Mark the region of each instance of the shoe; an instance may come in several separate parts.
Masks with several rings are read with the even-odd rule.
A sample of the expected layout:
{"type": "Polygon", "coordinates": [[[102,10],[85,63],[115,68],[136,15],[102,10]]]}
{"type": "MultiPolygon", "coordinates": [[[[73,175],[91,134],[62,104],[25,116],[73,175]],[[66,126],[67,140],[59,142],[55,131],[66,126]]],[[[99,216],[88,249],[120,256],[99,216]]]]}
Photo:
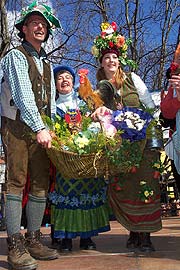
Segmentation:
{"type": "Polygon", "coordinates": [[[92,238],[81,238],[80,241],[80,249],[85,250],[96,250],[96,244],[90,239],[92,238]]]}
{"type": "Polygon", "coordinates": [[[41,260],[51,260],[56,259],[58,258],[58,254],[56,250],[48,248],[48,247],[43,245],[40,241],[40,239],[42,235],[40,232],[40,230],[33,232],[27,232],[25,235],[26,244],[26,248],[27,248],[30,254],[30,255],[36,259],[41,260]]]}
{"type": "Polygon", "coordinates": [[[140,236],[138,232],[136,232],[130,231],[130,234],[126,244],[126,247],[131,250],[133,250],[139,247],[140,245],[140,236]]]}
{"type": "Polygon", "coordinates": [[[31,257],[31,256],[28,251],[25,247],[25,241],[23,236],[19,233],[17,233],[7,238],[8,250],[8,255],[7,259],[9,266],[11,269],[20,270],[30,270],[35,269],[39,266],[38,265],[35,259],[31,257]]]}
{"type": "Polygon", "coordinates": [[[62,238],[61,246],[61,250],[64,251],[72,251],[72,239],[68,238],[64,238],[63,240],[62,238]]]}
{"type": "Polygon", "coordinates": [[[150,252],[155,251],[155,249],[151,241],[150,237],[150,233],[145,232],[144,234],[144,232],[142,233],[141,231],[140,236],[141,240],[141,244],[139,249],[141,250],[139,251],[146,252],[150,252]]]}

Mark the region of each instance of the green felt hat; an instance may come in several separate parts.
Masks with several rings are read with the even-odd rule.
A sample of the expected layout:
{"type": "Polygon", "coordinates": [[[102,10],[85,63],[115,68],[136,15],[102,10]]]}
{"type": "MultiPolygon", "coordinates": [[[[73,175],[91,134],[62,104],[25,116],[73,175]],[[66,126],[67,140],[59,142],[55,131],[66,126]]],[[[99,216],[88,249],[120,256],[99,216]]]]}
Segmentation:
{"type": "Polygon", "coordinates": [[[21,17],[16,21],[15,26],[20,32],[22,32],[22,28],[26,19],[33,14],[38,14],[44,17],[44,18],[47,22],[49,26],[49,33],[47,34],[52,34],[52,30],[56,28],[62,28],[59,20],[53,15],[52,10],[50,7],[42,3],[40,4],[39,5],[38,1],[35,1],[27,7],[22,9],[21,13],[21,17]]]}

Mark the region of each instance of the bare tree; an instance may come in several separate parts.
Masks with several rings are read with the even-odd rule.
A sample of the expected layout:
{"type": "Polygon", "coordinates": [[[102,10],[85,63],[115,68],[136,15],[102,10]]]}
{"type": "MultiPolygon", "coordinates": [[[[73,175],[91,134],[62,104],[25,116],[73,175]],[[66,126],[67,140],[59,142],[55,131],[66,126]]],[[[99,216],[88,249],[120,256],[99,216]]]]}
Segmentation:
{"type": "Polygon", "coordinates": [[[1,0],[0,5],[0,41],[1,45],[0,50],[0,60],[3,57],[8,48],[10,43],[10,39],[9,34],[7,22],[7,14],[5,8],[6,0],[1,0]]]}

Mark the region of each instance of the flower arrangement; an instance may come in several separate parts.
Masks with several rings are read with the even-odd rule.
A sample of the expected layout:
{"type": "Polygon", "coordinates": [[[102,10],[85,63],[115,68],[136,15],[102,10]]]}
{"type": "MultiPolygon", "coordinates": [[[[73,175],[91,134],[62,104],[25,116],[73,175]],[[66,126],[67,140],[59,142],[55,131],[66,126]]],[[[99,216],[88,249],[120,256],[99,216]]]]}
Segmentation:
{"type": "Polygon", "coordinates": [[[153,118],[151,114],[140,109],[136,108],[125,107],[121,110],[118,110],[113,113],[114,120],[113,123],[117,129],[121,129],[124,131],[121,138],[128,139],[132,142],[137,141],[138,141],[146,138],[146,130],[153,118]]]}
{"type": "Polygon", "coordinates": [[[103,151],[106,149],[107,145],[114,146],[120,139],[120,132],[116,133],[116,138],[114,138],[115,133],[110,136],[105,132],[104,132],[100,123],[98,122],[93,122],[91,118],[87,116],[82,116],[81,125],[77,127],[77,123],[72,127],[69,122],[68,124],[66,114],[64,119],[57,115],[56,116],[53,122],[50,118],[46,117],[45,121],[48,126],[53,137],[52,145],[57,149],[61,149],[79,154],[79,155],[84,154],[95,153],[103,151]]]}
{"type": "Polygon", "coordinates": [[[152,199],[154,192],[150,186],[148,186],[146,181],[142,180],[141,182],[140,180],[140,184],[141,188],[138,195],[139,195],[139,199],[144,202],[147,203],[151,202],[152,200],[152,199]]]}
{"type": "Polygon", "coordinates": [[[87,114],[82,114],[80,118],[80,116],[76,116],[79,112],[74,111],[70,110],[66,114],[64,118],[59,117],[61,116],[56,115],[55,119],[53,120],[46,116],[44,117],[44,121],[50,131],[51,135],[53,139],[52,144],[55,149],[75,153],[79,155],[84,155],[95,153],[98,155],[105,155],[108,160],[109,164],[115,169],[117,167],[121,168],[122,172],[126,172],[130,171],[132,167],[139,167],[142,157],[142,153],[141,148],[139,142],[132,142],[128,139],[121,139],[124,131],[121,129],[117,130],[112,123],[113,115],[109,114],[105,114],[99,122],[93,122],[90,116],[87,116],[87,114]],[[70,116],[73,117],[70,121],[70,116]]]}
{"type": "Polygon", "coordinates": [[[127,39],[117,31],[117,24],[114,22],[110,23],[106,22],[101,24],[101,34],[94,39],[94,44],[92,47],[91,51],[95,58],[100,59],[102,56],[102,52],[107,49],[110,49],[118,51],[120,61],[123,66],[130,65],[133,69],[137,67],[136,63],[132,60],[128,59],[127,54],[128,46],[132,43],[131,38],[127,39]]]}
{"type": "MultiPolygon", "coordinates": [[[[57,115],[53,120],[46,116],[43,119],[48,128],[53,139],[52,142],[53,150],[47,150],[52,161],[61,163],[59,166],[60,168],[65,167],[65,161],[67,166],[75,167],[73,162],[84,164],[81,160],[84,159],[86,163],[89,162],[91,155],[91,161],[96,171],[99,169],[99,174],[108,176],[108,174],[116,176],[116,174],[130,172],[135,173],[141,162],[145,141],[142,130],[147,127],[151,119],[148,114],[144,113],[140,110],[132,111],[124,108],[124,118],[118,113],[105,114],[98,122],[93,122],[92,118],[88,115],[86,110],[81,109],[81,114],[79,110],[68,110],[63,118],[57,115]],[[128,136],[126,136],[126,131],[132,129],[141,135],[131,140],[132,133],[128,136]],[[117,125],[117,123],[130,123],[124,120],[131,120],[131,124],[127,124],[125,130],[122,125],[117,125]],[[67,159],[71,158],[72,165],[66,160],[68,155],[72,155],[67,159]],[[136,122],[141,124],[136,126],[136,122]],[[64,156],[66,155],[66,157],[62,157],[62,151],[64,156]],[[117,115],[117,119],[113,116],[117,115]],[[97,169],[97,161],[99,166],[97,169]],[[100,161],[101,157],[104,160],[100,161]],[[56,153],[59,155],[55,157],[56,153]],[[57,152],[52,152],[57,150],[57,152]]],[[[80,170],[85,174],[83,165],[80,170]]],[[[93,166],[89,164],[88,167],[93,166]]]]}

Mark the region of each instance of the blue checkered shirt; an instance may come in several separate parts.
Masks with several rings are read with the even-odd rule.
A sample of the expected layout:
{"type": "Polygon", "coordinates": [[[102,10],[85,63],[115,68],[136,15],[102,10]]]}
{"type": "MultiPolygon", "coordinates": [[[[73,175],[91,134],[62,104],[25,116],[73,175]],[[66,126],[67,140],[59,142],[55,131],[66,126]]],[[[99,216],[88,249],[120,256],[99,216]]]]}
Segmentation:
{"type": "MultiPolygon", "coordinates": [[[[1,65],[3,72],[3,77],[8,83],[13,100],[16,106],[20,110],[21,120],[23,121],[35,132],[44,128],[45,127],[35,102],[35,98],[34,94],[32,90],[32,85],[29,76],[28,70],[29,68],[27,60],[23,53],[16,49],[12,49],[2,60],[1,65]]],[[[40,55],[34,49],[30,43],[25,42],[24,44],[27,51],[32,55],[35,62],[40,73],[43,74],[43,61],[41,61],[46,58],[45,50],[41,49],[40,55]]],[[[51,68],[51,113],[55,114],[56,111],[55,96],[56,91],[52,67],[51,68]]]]}

